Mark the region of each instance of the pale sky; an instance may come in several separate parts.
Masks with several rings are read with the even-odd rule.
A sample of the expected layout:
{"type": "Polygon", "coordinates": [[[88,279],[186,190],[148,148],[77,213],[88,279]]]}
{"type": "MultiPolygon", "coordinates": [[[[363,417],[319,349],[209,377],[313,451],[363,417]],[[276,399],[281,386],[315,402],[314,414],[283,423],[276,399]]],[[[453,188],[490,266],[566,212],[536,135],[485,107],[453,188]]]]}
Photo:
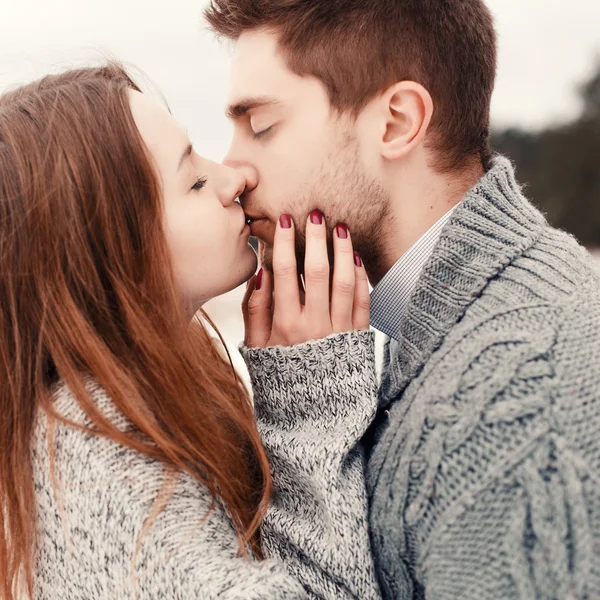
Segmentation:
{"type": "MultiPolygon", "coordinates": [[[[231,129],[222,114],[228,75],[229,49],[213,40],[200,21],[204,0],[38,0],[0,0],[0,89],[70,65],[77,65],[91,56],[113,55],[142,69],[162,91],[175,115],[188,129],[199,152],[220,160],[226,151],[231,129]]],[[[494,13],[500,38],[499,72],[493,106],[493,121],[496,126],[519,125],[530,128],[537,128],[569,118],[578,112],[578,104],[575,88],[591,71],[594,61],[600,57],[600,1],[592,0],[487,0],[494,13]]]]}

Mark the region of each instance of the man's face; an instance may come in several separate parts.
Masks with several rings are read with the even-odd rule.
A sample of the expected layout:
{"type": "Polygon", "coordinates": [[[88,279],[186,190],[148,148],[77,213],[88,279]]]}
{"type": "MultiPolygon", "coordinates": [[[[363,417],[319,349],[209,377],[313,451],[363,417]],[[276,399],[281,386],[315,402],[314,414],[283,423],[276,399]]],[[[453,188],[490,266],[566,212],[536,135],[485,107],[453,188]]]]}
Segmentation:
{"type": "Polygon", "coordinates": [[[292,216],[298,231],[297,253],[300,259],[304,253],[304,230],[309,213],[316,208],[324,213],[330,231],[337,223],[344,223],[350,228],[355,246],[367,261],[376,250],[375,243],[381,222],[387,215],[388,199],[378,182],[367,173],[365,156],[357,137],[355,121],[332,110],[325,87],[316,78],[298,76],[291,72],[277,51],[276,37],[268,33],[256,31],[244,33],[237,42],[233,58],[228,112],[234,123],[234,137],[225,162],[228,166],[255,171],[250,179],[258,182],[242,196],[242,205],[251,223],[252,233],[266,244],[262,262],[269,269],[272,264],[272,246],[276,224],[280,215],[285,213],[292,216]]]}

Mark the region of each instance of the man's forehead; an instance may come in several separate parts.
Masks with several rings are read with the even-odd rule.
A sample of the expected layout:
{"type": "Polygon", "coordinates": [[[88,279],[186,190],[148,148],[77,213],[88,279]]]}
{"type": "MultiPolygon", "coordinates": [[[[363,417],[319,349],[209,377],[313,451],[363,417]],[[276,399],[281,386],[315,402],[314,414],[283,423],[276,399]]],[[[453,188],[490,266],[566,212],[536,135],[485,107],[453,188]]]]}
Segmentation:
{"type": "Polygon", "coordinates": [[[244,99],[265,96],[281,98],[280,91],[290,85],[290,80],[294,78],[277,52],[276,37],[269,33],[251,31],[242,34],[235,45],[231,66],[228,100],[230,104],[235,104],[244,99]]]}
{"type": "Polygon", "coordinates": [[[243,32],[236,41],[234,46],[233,59],[234,64],[239,62],[246,63],[260,59],[264,62],[281,60],[278,52],[277,37],[273,34],[264,30],[252,30],[243,32]]]}

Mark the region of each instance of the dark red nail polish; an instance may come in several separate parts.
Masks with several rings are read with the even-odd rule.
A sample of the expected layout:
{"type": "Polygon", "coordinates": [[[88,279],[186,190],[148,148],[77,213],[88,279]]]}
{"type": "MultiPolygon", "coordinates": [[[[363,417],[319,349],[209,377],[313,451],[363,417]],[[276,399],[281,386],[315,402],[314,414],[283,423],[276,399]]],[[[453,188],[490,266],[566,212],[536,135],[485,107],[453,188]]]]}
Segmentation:
{"type": "Polygon", "coordinates": [[[348,232],[346,226],[342,224],[338,224],[336,227],[336,232],[339,238],[342,239],[347,239],[348,237],[348,232]]]}
{"type": "Polygon", "coordinates": [[[357,267],[362,267],[362,261],[360,256],[358,252],[354,252],[354,262],[357,267]]]}
{"type": "Polygon", "coordinates": [[[261,289],[263,274],[263,268],[261,268],[258,273],[256,279],[255,290],[257,291],[261,289]]]}
{"type": "Polygon", "coordinates": [[[284,214],[280,216],[280,226],[284,229],[290,229],[291,227],[291,218],[288,214],[284,214]]]}
{"type": "Polygon", "coordinates": [[[321,225],[323,222],[323,217],[322,213],[318,210],[313,210],[310,215],[310,219],[311,223],[318,225],[321,225]]]}

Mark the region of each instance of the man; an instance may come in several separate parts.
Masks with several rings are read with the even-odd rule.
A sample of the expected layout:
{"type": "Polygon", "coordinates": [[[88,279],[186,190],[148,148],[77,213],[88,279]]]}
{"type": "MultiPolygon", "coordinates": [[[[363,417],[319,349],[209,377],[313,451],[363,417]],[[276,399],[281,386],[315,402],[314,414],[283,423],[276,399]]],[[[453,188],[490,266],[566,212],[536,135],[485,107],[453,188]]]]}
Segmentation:
{"type": "Polygon", "coordinates": [[[600,598],[600,336],[600,277],[589,255],[569,236],[553,229],[522,194],[508,160],[492,156],[489,144],[489,114],[496,67],[496,40],[491,15],[482,0],[213,0],[206,16],[216,33],[235,41],[229,110],[236,131],[226,163],[252,173],[257,184],[241,198],[254,234],[266,243],[262,264],[269,268],[273,236],[280,214],[291,214],[300,236],[298,254],[303,255],[302,225],[316,207],[330,224],[347,224],[373,284],[371,324],[389,336],[377,419],[364,443],[370,455],[367,476],[373,551],[384,596],[391,598],[600,598]]]}

